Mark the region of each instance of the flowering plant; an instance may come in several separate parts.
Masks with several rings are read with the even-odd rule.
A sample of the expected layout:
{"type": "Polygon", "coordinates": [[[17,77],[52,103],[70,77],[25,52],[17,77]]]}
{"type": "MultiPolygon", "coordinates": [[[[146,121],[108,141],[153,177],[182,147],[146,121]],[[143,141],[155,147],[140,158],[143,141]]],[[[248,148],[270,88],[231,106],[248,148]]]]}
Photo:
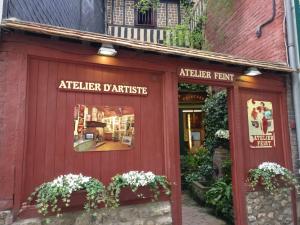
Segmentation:
{"type": "Polygon", "coordinates": [[[217,132],[216,130],[215,137],[223,139],[229,140],[230,134],[229,135],[229,130],[221,129],[220,128],[217,132]]]}
{"type": "Polygon", "coordinates": [[[296,178],[292,172],[284,167],[276,163],[272,162],[264,162],[257,167],[259,168],[251,169],[249,171],[248,182],[252,188],[255,188],[260,181],[261,181],[262,186],[263,184],[265,190],[271,193],[276,193],[278,189],[280,186],[280,182],[282,182],[287,186],[296,186],[298,182],[297,182],[296,178]]]}
{"type": "MultiPolygon", "coordinates": [[[[160,194],[160,187],[164,189],[164,194],[171,195],[170,184],[165,176],[160,176],[155,174],[151,172],[137,171],[132,171],[119,175],[119,174],[113,177],[111,182],[108,187],[108,191],[111,197],[108,202],[106,202],[109,207],[119,207],[119,198],[121,189],[125,187],[129,187],[133,192],[137,191],[139,187],[143,187],[148,186],[152,192],[154,200],[157,200],[160,194]]],[[[142,198],[145,197],[141,194],[139,194],[138,197],[142,198]]]]}
{"type": "Polygon", "coordinates": [[[61,215],[61,209],[58,204],[60,199],[67,208],[70,204],[71,193],[81,190],[86,190],[87,194],[86,197],[86,201],[84,207],[87,211],[97,208],[97,207],[100,202],[104,202],[105,191],[105,187],[101,182],[96,179],[89,177],[84,176],[81,174],[77,175],[71,174],[60,176],[50,182],[44,183],[38,187],[36,189],[31,195],[28,199],[31,202],[34,198],[37,206],[38,212],[45,216],[49,213],[49,210],[59,216],[61,215]]]}

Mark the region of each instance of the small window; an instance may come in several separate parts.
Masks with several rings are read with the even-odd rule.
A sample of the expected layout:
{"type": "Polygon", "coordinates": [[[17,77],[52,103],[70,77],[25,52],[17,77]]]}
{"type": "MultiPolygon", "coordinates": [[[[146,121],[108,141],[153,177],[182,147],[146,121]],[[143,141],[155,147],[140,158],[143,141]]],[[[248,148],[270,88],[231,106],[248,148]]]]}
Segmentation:
{"type": "Polygon", "coordinates": [[[152,8],[147,9],[149,10],[144,11],[136,10],[136,25],[143,26],[155,26],[154,13],[154,9],[152,8]]]}

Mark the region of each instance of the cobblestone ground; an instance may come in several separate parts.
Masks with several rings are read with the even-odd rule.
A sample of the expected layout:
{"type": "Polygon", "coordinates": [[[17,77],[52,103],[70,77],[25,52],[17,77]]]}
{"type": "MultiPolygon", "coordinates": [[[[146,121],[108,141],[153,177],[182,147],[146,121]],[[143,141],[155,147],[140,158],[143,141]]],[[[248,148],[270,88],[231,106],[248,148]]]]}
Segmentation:
{"type": "Polygon", "coordinates": [[[209,214],[208,211],[209,209],[206,208],[201,206],[194,201],[187,193],[183,193],[182,198],[182,205],[183,225],[225,225],[227,224],[223,221],[209,214]]]}

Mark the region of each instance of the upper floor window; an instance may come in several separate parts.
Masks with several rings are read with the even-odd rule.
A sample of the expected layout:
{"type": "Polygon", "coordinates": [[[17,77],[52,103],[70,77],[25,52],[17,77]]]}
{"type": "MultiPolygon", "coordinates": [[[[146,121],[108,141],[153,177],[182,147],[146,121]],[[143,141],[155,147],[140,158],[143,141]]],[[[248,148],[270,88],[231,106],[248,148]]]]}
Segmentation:
{"type": "Polygon", "coordinates": [[[143,11],[137,9],[136,12],[136,16],[135,21],[136,25],[143,26],[155,26],[155,18],[154,9],[152,8],[147,9],[149,10],[143,11]]]}

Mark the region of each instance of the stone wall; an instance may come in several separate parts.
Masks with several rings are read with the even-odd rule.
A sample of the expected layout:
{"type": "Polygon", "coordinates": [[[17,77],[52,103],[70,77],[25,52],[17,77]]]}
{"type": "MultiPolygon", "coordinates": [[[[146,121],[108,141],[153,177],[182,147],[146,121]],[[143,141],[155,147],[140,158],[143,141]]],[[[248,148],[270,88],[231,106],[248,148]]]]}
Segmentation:
{"type": "Polygon", "coordinates": [[[112,22],[112,0],[107,0],[106,3],[106,9],[105,13],[106,17],[106,22],[109,24],[113,23],[112,22]]]}
{"type": "MultiPolygon", "coordinates": [[[[106,0],[106,20],[109,25],[131,26],[134,27],[135,13],[134,4],[135,4],[133,0],[106,0]]],[[[178,7],[178,3],[160,3],[156,9],[156,14],[155,12],[157,27],[160,28],[172,27],[180,23],[180,19],[178,7]]]]}
{"type": "Polygon", "coordinates": [[[124,0],[114,0],[113,11],[113,24],[118,25],[123,25],[124,23],[123,18],[124,18],[123,14],[124,12],[123,7],[124,9],[124,0]]]}
{"type": "Polygon", "coordinates": [[[247,208],[248,216],[248,225],[294,225],[293,221],[292,210],[291,192],[287,189],[282,189],[281,193],[274,195],[272,195],[264,191],[249,192],[246,197],[247,208]]]}
{"type": "MultiPolygon", "coordinates": [[[[164,201],[166,202],[158,202],[143,204],[133,205],[120,207],[116,209],[102,209],[96,210],[94,216],[81,211],[81,212],[68,213],[64,214],[61,218],[51,217],[49,225],[115,225],[172,225],[171,208],[170,202],[164,201]]],[[[32,219],[22,220],[14,222],[12,225],[41,225],[44,221],[38,218],[34,218],[32,219]]],[[[6,223],[1,224],[1,216],[0,218],[0,225],[8,225],[12,223],[6,223]]]]}
{"type": "Polygon", "coordinates": [[[169,27],[173,27],[179,23],[178,18],[178,5],[175,3],[168,3],[167,6],[168,13],[167,14],[167,24],[169,27]]]}
{"type": "Polygon", "coordinates": [[[125,3],[125,25],[130,26],[134,26],[134,1],[130,0],[126,0],[125,3]]]}
{"type": "Polygon", "coordinates": [[[0,211],[0,225],[7,225],[12,224],[12,220],[13,216],[12,218],[12,213],[9,211],[0,211]]]}
{"type": "Polygon", "coordinates": [[[157,10],[157,27],[165,27],[167,26],[166,15],[166,3],[159,3],[157,10]]]}

